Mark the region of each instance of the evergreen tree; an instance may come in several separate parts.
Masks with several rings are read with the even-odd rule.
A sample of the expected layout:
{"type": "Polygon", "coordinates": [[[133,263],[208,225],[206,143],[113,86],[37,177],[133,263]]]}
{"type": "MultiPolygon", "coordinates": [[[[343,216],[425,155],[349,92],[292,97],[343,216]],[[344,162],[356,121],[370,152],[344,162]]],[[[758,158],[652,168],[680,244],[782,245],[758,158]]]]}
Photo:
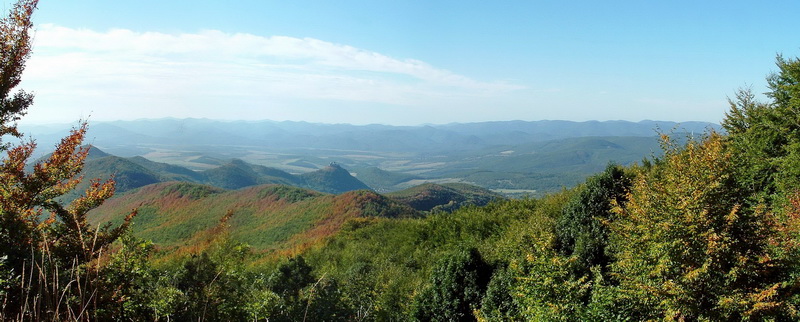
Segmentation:
{"type": "Polygon", "coordinates": [[[765,94],[773,100],[767,103],[757,101],[753,93],[748,89],[739,90],[734,99],[729,99],[730,110],[721,124],[728,133],[728,145],[736,157],[736,176],[739,186],[747,190],[750,206],[762,199],[769,201],[784,198],[800,188],[800,59],[785,59],[779,55],[776,63],[780,71],[772,74],[766,79],[771,90],[765,94]]]}
{"type": "Polygon", "coordinates": [[[420,321],[472,321],[476,320],[473,312],[478,309],[492,274],[492,269],[483,259],[478,251],[473,248],[468,250],[460,251],[442,260],[433,271],[428,287],[416,296],[413,317],[420,321]]]}
{"type": "Polygon", "coordinates": [[[563,256],[573,256],[577,259],[573,261],[572,269],[577,277],[590,273],[591,266],[600,266],[604,271],[611,259],[606,251],[608,235],[607,223],[613,215],[611,206],[624,204],[631,182],[631,178],[619,165],[609,164],[603,172],[588,179],[577,196],[570,200],[564,209],[556,224],[555,231],[555,243],[554,248],[563,256]]]}

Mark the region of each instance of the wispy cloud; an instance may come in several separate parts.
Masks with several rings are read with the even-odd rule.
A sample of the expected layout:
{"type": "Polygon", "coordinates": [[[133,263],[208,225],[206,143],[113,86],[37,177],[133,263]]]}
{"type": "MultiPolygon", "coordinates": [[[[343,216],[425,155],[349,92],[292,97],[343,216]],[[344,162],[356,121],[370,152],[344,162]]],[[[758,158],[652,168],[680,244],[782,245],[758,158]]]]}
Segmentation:
{"type": "MultiPolygon", "coordinates": [[[[468,102],[476,98],[489,98],[524,88],[515,84],[475,80],[413,59],[400,59],[372,51],[316,39],[279,36],[265,37],[251,34],[231,33],[209,30],[196,33],[178,33],[138,32],[121,29],[102,31],[69,28],[53,25],[39,25],[35,35],[34,56],[30,59],[25,77],[27,83],[48,100],[58,97],[75,104],[114,104],[124,106],[176,103],[195,105],[198,114],[208,107],[202,104],[224,97],[236,99],[230,103],[239,105],[256,102],[303,100],[334,100],[410,106],[435,104],[439,102],[468,102]]],[[[95,106],[96,114],[102,114],[103,106],[95,106]]]]}

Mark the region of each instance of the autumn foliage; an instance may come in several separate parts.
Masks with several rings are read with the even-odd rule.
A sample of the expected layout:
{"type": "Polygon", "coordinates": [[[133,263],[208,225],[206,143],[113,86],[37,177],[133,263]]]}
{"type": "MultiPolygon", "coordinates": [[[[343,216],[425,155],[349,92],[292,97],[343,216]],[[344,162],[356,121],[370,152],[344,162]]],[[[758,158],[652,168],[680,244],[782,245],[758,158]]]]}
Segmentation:
{"type": "MultiPolygon", "coordinates": [[[[94,227],[88,223],[86,216],[88,211],[98,206],[114,194],[114,181],[110,179],[105,181],[93,180],[84,194],[66,206],[57,199],[72,190],[83,179],[80,175],[88,149],[81,147],[87,128],[85,121],[60,142],[49,157],[27,168],[37,144],[31,140],[14,145],[7,143],[1,147],[5,155],[0,166],[0,264],[6,273],[0,281],[0,318],[26,320],[64,319],[87,320],[98,307],[99,280],[98,275],[103,251],[124,231],[133,214],[129,215],[120,227],[94,227]]],[[[0,133],[22,138],[15,124],[33,101],[33,96],[23,91],[11,94],[12,90],[19,84],[25,61],[30,54],[30,19],[38,1],[18,1],[7,18],[0,21],[0,72],[0,133]]]]}
{"type": "Polygon", "coordinates": [[[779,221],[766,205],[748,206],[742,203],[746,198],[746,192],[736,186],[731,152],[725,148],[723,136],[715,132],[699,141],[691,141],[682,147],[671,146],[666,138],[667,147],[666,154],[658,165],[638,176],[625,206],[616,208],[619,218],[612,224],[613,236],[612,244],[616,246],[616,261],[613,265],[613,277],[620,283],[617,289],[618,299],[630,304],[629,315],[641,318],[666,318],[680,320],[707,318],[714,320],[736,320],[769,316],[791,317],[796,313],[788,301],[785,282],[793,263],[785,255],[793,242],[779,237],[777,227],[796,233],[800,227],[793,223],[779,221]]]}

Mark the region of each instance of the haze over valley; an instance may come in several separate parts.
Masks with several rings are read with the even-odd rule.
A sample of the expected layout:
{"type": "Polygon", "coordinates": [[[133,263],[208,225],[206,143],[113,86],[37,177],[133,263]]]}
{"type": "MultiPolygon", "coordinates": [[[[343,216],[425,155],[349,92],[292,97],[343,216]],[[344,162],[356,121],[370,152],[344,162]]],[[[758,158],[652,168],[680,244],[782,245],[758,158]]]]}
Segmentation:
{"type": "MultiPolygon", "coordinates": [[[[326,124],[298,122],[250,121],[218,121],[203,119],[155,119],[134,121],[94,122],[89,129],[87,142],[104,152],[140,163],[136,157],[186,168],[199,175],[233,167],[247,167],[251,177],[227,184],[215,184],[209,180],[194,180],[228,189],[269,182],[303,185],[287,176],[311,173],[335,163],[345,168],[367,187],[378,192],[392,192],[428,182],[444,183],[457,182],[473,184],[510,196],[538,196],[577,184],[587,176],[601,170],[611,162],[626,166],[660,153],[658,134],[667,134],[683,139],[720,128],[717,124],[704,122],[614,121],[599,122],[537,121],[533,122],[517,121],[414,126],[326,124]],[[250,169],[251,165],[271,168],[289,173],[279,175],[284,181],[262,178],[250,169]]],[[[67,133],[68,125],[24,126],[43,148],[52,145],[67,133]]],[[[95,174],[113,175],[112,169],[92,171],[95,174]]],[[[321,192],[343,192],[342,189],[321,192]]],[[[86,170],[94,168],[91,161],[86,170]]]]}

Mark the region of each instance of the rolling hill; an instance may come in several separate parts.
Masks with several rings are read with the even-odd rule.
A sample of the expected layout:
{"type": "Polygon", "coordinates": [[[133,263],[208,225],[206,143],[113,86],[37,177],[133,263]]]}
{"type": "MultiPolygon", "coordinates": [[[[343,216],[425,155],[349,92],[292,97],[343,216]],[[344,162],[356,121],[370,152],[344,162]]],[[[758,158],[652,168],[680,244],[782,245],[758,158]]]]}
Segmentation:
{"type": "Polygon", "coordinates": [[[414,180],[424,180],[424,177],[416,175],[399,172],[386,171],[377,167],[368,167],[366,168],[355,169],[355,173],[356,178],[368,185],[374,190],[381,193],[394,191],[398,190],[397,185],[414,180]]]}
{"type": "Polygon", "coordinates": [[[384,194],[389,198],[411,207],[419,211],[442,211],[451,212],[465,206],[471,205],[478,206],[483,206],[495,200],[505,199],[502,195],[495,193],[490,190],[467,184],[459,183],[449,183],[441,184],[428,183],[403,190],[384,194]]]}
{"type": "MultiPolygon", "coordinates": [[[[270,183],[292,185],[333,193],[368,187],[382,193],[402,190],[427,182],[440,183],[457,182],[473,184],[510,196],[539,196],[578,184],[588,176],[601,170],[610,162],[626,165],[660,153],[657,133],[672,133],[677,138],[720,128],[717,124],[703,122],[611,121],[568,122],[564,121],[514,121],[415,126],[320,124],[297,122],[252,121],[227,122],[201,119],[159,119],[133,121],[99,122],[90,126],[88,140],[120,158],[96,163],[98,178],[117,172],[120,192],[147,183],[174,180],[207,184],[230,189],[270,183]],[[330,169],[331,162],[355,171],[356,177],[330,169]],[[122,160],[141,166],[144,170],[122,160]]],[[[42,143],[58,135],[55,125],[30,128],[42,143]]]]}
{"type": "MultiPolygon", "coordinates": [[[[91,146],[90,151],[84,166],[83,174],[85,178],[93,178],[104,179],[113,177],[117,183],[117,192],[123,192],[159,182],[178,181],[204,184],[224,189],[239,189],[251,186],[267,184],[280,184],[312,189],[317,191],[336,194],[354,190],[371,189],[366,185],[357,179],[339,165],[333,164],[327,167],[300,175],[294,175],[278,169],[252,164],[236,159],[204,171],[196,171],[180,166],[148,160],[140,156],[124,158],[106,153],[95,147],[91,146]]],[[[88,184],[86,180],[76,191],[83,191],[88,184]]],[[[69,195],[73,197],[78,196],[76,192],[69,195]]]]}
{"type": "Polygon", "coordinates": [[[332,163],[328,166],[319,170],[302,174],[299,177],[303,186],[314,190],[331,193],[337,193],[354,190],[371,189],[368,186],[354,177],[346,170],[336,163],[332,163]]]}
{"type": "Polygon", "coordinates": [[[250,164],[238,159],[234,159],[229,162],[218,167],[200,172],[202,176],[200,183],[203,183],[227,189],[235,189],[262,184],[274,183],[275,184],[284,184],[298,186],[304,186],[301,179],[286,172],[271,168],[250,164]]]}
{"type": "Polygon", "coordinates": [[[162,247],[177,248],[192,245],[205,238],[212,233],[222,217],[230,212],[231,216],[228,221],[231,237],[249,244],[258,250],[287,250],[312,244],[335,233],[350,219],[371,217],[402,218],[419,217],[420,213],[410,207],[370,191],[364,190],[352,191],[337,195],[327,194],[305,189],[283,185],[260,185],[237,190],[226,190],[206,185],[183,182],[167,182],[150,185],[127,192],[111,199],[90,213],[89,218],[94,223],[118,223],[133,209],[139,209],[131,230],[136,236],[150,240],[162,247]]]}

